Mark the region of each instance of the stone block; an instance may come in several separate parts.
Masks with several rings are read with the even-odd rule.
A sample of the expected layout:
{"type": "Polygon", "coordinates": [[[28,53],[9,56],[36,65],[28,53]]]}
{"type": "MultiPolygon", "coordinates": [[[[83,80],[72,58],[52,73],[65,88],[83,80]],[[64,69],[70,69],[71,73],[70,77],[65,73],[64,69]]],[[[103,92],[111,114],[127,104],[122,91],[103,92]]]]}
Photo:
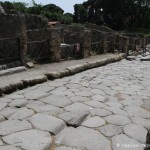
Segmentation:
{"type": "Polygon", "coordinates": [[[85,70],[84,65],[80,64],[78,65],[72,66],[65,69],[68,69],[72,75],[83,71],[85,70]]]}

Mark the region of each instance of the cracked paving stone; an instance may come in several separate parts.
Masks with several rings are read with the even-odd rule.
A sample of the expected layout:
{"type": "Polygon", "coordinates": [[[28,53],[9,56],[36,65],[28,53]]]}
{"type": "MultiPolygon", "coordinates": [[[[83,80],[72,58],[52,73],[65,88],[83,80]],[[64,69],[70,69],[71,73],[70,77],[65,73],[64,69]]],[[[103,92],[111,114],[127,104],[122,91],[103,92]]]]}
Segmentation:
{"type": "Polygon", "coordinates": [[[105,104],[95,100],[91,100],[93,101],[83,102],[86,104],[93,107],[98,108],[103,108],[107,106],[106,104],[105,106],[105,104]]]}
{"type": "Polygon", "coordinates": [[[145,144],[146,142],[147,130],[143,127],[141,125],[133,124],[129,124],[131,125],[126,125],[123,129],[124,133],[128,136],[134,139],[135,139],[141,143],[145,144]]]}
{"type": "Polygon", "coordinates": [[[51,115],[55,115],[54,116],[59,114],[62,113],[63,113],[63,109],[59,108],[59,107],[52,105],[41,105],[43,106],[39,105],[29,105],[28,108],[33,109],[35,112],[40,113],[46,113],[51,115]]]}
{"type": "Polygon", "coordinates": [[[117,125],[120,126],[126,125],[131,123],[130,119],[124,116],[120,115],[112,115],[110,116],[104,118],[104,119],[111,124],[117,125]]]}
{"type": "Polygon", "coordinates": [[[119,134],[121,135],[117,135],[112,138],[112,144],[113,150],[128,150],[126,149],[133,150],[143,150],[142,146],[141,148],[141,143],[140,143],[134,139],[130,138],[127,136],[123,134],[119,134]],[[131,146],[134,145],[136,146],[131,146]]]}
{"type": "Polygon", "coordinates": [[[75,147],[79,149],[94,150],[111,150],[111,145],[110,141],[97,131],[94,130],[89,128],[84,127],[80,127],[76,128],[68,127],[70,128],[66,128],[56,136],[56,145],[65,145],[71,147],[75,147]]]}
{"type": "Polygon", "coordinates": [[[95,108],[91,110],[90,113],[94,116],[106,117],[107,116],[111,115],[113,114],[109,111],[104,109],[95,108]]]}
{"type": "Polygon", "coordinates": [[[16,119],[20,120],[23,120],[28,118],[34,114],[34,111],[30,109],[26,108],[20,108],[19,110],[9,117],[9,119],[14,120],[18,120],[16,119]]]}
{"type": "Polygon", "coordinates": [[[80,112],[82,113],[78,112],[66,112],[58,116],[59,118],[65,121],[68,125],[77,126],[81,125],[81,123],[85,120],[89,113],[87,112],[80,112]]]}
{"type": "Polygon", "coordinates": [[[3,141],[8,144],[11,145],[13,145],[19,148],[26,150],[49,150],[51,145],[52,141],[50,134],[48,132],[37,130],[33,129],[35,130],[28,130],[15,133],[2,137],[3,141]]]}
{"type": "Polygon", "coordinates": [[[31,124],[30,123],[26,121],[12,120],[6,120],[8,121],[1,122],[0,125],[0,135],[5,136],[9,134],[10,134],[21,131],[26,130],[28,130],[32,128],[31,124]]]}
{"type": "Polygon", "coordinates": [[[28,101],[25,99],[15,99],[17,100],[12,100],[11,104],[10,102],[8,106],[13,107],[23,107],[27,105],[28,101]]]}
{"type": "Polygon", "coordinates": [[[57,134],[66,127],[66,125],[63,120],[60,119],[49,115],[47,114],[42,114],[38,113],[40,114],[36,114],[29,119],[28,119],[32,124],[35,128],[42,130],[47,131],[56,135],[57,134]]]}
{"type": "Polygon", "coordinates": [[[68,98],[64,96],[51,95],[42,99],[41,100],[42,102],[52,105],[63,108],[64,107],[68,106],[69,105],[72,103],[68,98]]]}
{"type": "Polygon", "coordinates": [[[121,134],[122,132],[122,131],[121,127],[115,125],[109,124],[110,125],[106,125],[102,127],[100,127],[99,131],[104,135],[107,137],[110,137],[121,134]]]}
{"type": "Polygon", "coordinates": [[[150,112],[142,108],[141,108],[134,106],[127,106],[129,107],[125,107],[125,109],[131,117],[140,117],[146,119],[150,118],[150,112]]]}
{"type": "Polygon", "coordinates": [[[7,145],[3,145],[5,146],[0,146],[0,150],[22,150],[18,148],[13,146],[7,145]]]}
{"type": "Polygon", "coordinates": [[[83,122],[82,125],[83,126],[92,128],[96,128],[102,126],[106,124],[106,121],[103,119],[97,116],[90,118],[83,122]]]}
{"type": "Polygon", "coordinates": [[[135,117],[131,118],[131,119],[133,123],[141,125],[145,127],[146,128],[150,128],[150,120],[149,119],[145,119],[138,117],[135,117]]]}
{"type": "Polygon", "coordinates": [[[93,108],[87,105],[82,103],[77,102],[73,104],[66,107],[65,108],[66,111],[75,112],[79,113],[80,112],[91,112],[89,111],[93,108]]]}

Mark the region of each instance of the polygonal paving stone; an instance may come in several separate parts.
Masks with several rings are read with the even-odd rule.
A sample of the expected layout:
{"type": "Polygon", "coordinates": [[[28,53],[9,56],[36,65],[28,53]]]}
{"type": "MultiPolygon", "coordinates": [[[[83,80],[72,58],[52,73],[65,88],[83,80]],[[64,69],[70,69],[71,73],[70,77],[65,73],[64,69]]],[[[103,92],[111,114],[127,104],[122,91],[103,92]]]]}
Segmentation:
{"type": "Polygon", "coordinates": [[[61,147],[56,147],[55,150],[80,150],[82,149],[78,149],[69,147],[63,146],[59,146],[61,147]]]}
{"type": "Polygon", "coordinates": [[[72,97],[70,97],[70,100],[73,102],[83,102],[90,101],[90,99],[86,97],[76,96],[72,97]]]}
{"type": "Polygon", "coordinates": [[[48,131],[54,134],[58,134],[61,130],[65,128],[65,124],[63,120],[57,118],[46,114],[42,114],[38,113],[40,114],[36,114],[29,119],[29,120],[35,128],[46,131],[48,131]]]}
{"type": "Polygon", "coordinates": [[[90,113],[94,116],[98,116],[103,117],[108,116],[113,114],[109,111],[104,109],[95,108],[91,110],[90,113]]]}
{"type": "Polygon", "coordinates": [[[95,100],[91,100],[93,101],[83,102],[86,104],[93,107],[98,108],[103,108],[107,106],[105,104],[95,100]]]}
{"type": "Polygon", "coordinates": [[[25,97],[22,95],[15,94],[14,94],[7,95],[7,98],[14,99],[23,99],[25,97]]]}
{"type": "Polygon", "coordinates": [[[32,90],[30,91],[29,91],[25,93],[24,94],[25,98],[29,100],[31,99],[32,100],[36,100],[47,96],[48,94],[42,91],[36,90],[32,90]]]}
{"type": "Polygon", "coordinates": [[[104,92],[98,89],[92,89],[91,92],[92,93],[96,95],[100,95],[104,96],[106,94],[104,92]]]}
{"type": "Polygon", "coordinates": [[[12,100],[11,104],[10,102],[8,106],[13,107],[22,107],[26,106],[26,105],[28,101],[25,99],[15,99],[17,100],[12,100]]]}
{"type": "Polygon", "coordinates": [[[85,119],[88,115],[90,113],[86,112],[80,112],[82,113],[78,112],[66,112],[58,116],[59,118],[63,120],[68,124],[73,126],[77,126],[81,125],[81,124],[85,119]]]}
{"type": "Polygon", "coordinates": [[[126,125],[131,123],[131,122],[127,117],[120,115],[113,115],[103,118],[108,122],[112,124],[121,126],[126,125]]]}
{"type": "Polygon", "coordinates": [[[0,146],[2,146],[4,144],[0,138],[0,146]]]}
{"type": "Polygon", "coordinates": [[[2,97],[1,99],[0,97],[0,103],[7,103],[11,102],[11,99],[6,97],[2,97]]]}
{"type": "Polygon", "coordinates": [[[1,103],[0,106],[0,111],[6,107],[7,105],[7,103],[1,103]]]}
{"type": "Polygon", "coordinates": [[[103,96],[99,95],[95,95],[90,98],[93,100],[103,102],[105,101],[105,98],[103,96]]]}
{"type": "Polygon", "coordinates": [[[0,122],[4,121],[5,120],[4,115],[3,117],[0,113],[0,122]]]}
{"type": "Polygon", "coordinates": [[[93,108],[85,104],[77,102],[78,103],[75,103],[66,107],[65,108],[66,111],[74,112],[78,112],[76,113],[81,112],[91,112],[89,111],[93,108]]]}
{"type": "Polygon", "coordinates": [[[101,134],[99,132],[92,129],[87,128],[83,127],[74,128],[70,127],[71,128],[65,128],[61,133],[56,136],[56,144],[59,145],[65,145],[71,147],[75,147],[79,149],[94,150],[111,150],[111,145],[109,140],[107,139],[101,134]]]}
{"type": "Polygon", "coordinates": [[[144,119],[149,118],[150,118],[150,112],[142,108],[141,108],[134,106],[129,106],[124,109],[129,113],[129,115],[132,117],[137,117],[146,118],[144,119]]]}
{"type": "Polygon", "coordinates": [[[65,107],[66,107],[66,106],[71,104],[71,102],[68,98],[64,96],[51,95],[42,99],[41,100],[41,101],[51,105],[54,105],[62,108],[65,107]]]}
{"type": "Polygon", "coordinates": [[[26,108],[20,108],[20,110],[19,110],[9,117],[9,119],[16,120],[20,120],[18,119],[22,120],[26,119],[33,115],[34,113],[34,111],[30,109],[26,108]]]}
{"type": "Polygon", "coordinates": [[[8,118],[16,112],[19,111],[19,108],[13,107],[6,107],[8,108],[4,108],[0,113],[1,114],[5,117],[8,118]]]}
{"type": "Polygon", "coordinates": [[[6,120],[8,121],[1,122],[0,125],[0,135],[4,135],[3,136],[14,133],[20,131],[31,129],[32,127],[30,123],[26,121],[12,120],[6,120]]]}
{"type": "Polygon", "coordinates": [[[106,102],[105,104],[111,107],[115,107],[122,108],[122,104],[115,102],[106,102]]]}
{"type": "Polygon", "coordinates": [[[77,96],[89,97],[93,94],[92,93],[85,91],[81,91],[79,92],[75,92],[76,97],[77,96]]]}
{"type": "Polygon", "coordinates": [[[5,136],[2,138],[4,142],[8,144],[13,145],[22,149],[27,150],[49,150],[50,148],[50,147],[52,140],[50,134],[48,132],[37,130],[25,130],[27,131],[23,131],[11,134],[7,136],[5,136]]]}
{"type": "Polygon", "coordinates": [[[121,127],[114,125],[110,124],[102,127],[100,127],[99,131],[105,135],[105,136],[110,137],[117,135],[120,135],[118,134],[122,133],[122,131],[121,127]]]}
{"type": "Polygon", "coordinates": [[[141,100],[124,100],[119,102],[121,103],[125,106],[134,106],[141,107],[141,106],[143,103],[143,101],[141,100]]]}
{"type": "Polygon", "coordinates": [[[146,128],[150,128],[150,120],[149,119],[145,119],[138,117],[135,117],[131,118],[132,122],[140,125],[141,125],[146,128]]]}
{"type": "Polygon", "coordinates": [[[90,118],[83,122],[82,125],[83,126],[93,128],[95,128],[105,125],[106,121],[101,118],[97,116],[90,118]]]}
{"type": "Polygon", "coordinates": [[[103,108],[105,109],[112,112],[113,113],[117,115],[122,115],[128,117],[129,116],[127,112],[122,109],[121,109],[117,107],[107,107],[103,108]]]}
{"type": "Polygon", "coordinates": [[[131,124],[130,125],[126,125],[123,129],[124,133],[130,137],[134,139],[135,139],[141,143],[145,143],[144,144],[146,143],[147,130],[143,127],[141,125],[131,124]]]}
{"type": "Polygon", "coordinates": [[[29,105],[28,108],[33,109],[35,112],[40,113],[46,113],[51,115],[55,115],[54,116],[59,114],[63,112],[63,109],[60,108],[53,105],[47,105],[49,104],[45,105],[41,105],[43,106],[39,105],[29,105]]]}
{"type": "Polygon", "coordinates": [[[13,146],[7,145],[3,146],[0,146],[0,150],[22,150],[18,148],[13,146]]]}
{"type": "Polygon", "coordinates": [[[117,135],[112,138],[112,144],[113,150],[128,150],[126,149],[133,150],[143,150],[143,148],[141,144],[142,143],[140,143],[137,141],[131,138],[130,138],[127,136],[123,134],[119,135],[117,135]]]}

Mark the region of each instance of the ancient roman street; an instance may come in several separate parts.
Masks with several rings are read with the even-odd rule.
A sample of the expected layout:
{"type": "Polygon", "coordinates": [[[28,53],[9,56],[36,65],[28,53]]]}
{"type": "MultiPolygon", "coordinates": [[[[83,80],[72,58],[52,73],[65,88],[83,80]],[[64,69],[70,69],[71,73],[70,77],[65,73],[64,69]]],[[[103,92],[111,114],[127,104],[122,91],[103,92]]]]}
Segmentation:
{"type": "Polygon", "coordinates": [[[72,76],[47,82],[15,92],[0,98],[0,150],[112,150],[144,150],[144,146],[146,142],[147,129],[150,128],[150,67],[149,62],[143,62],[139,60],[132,61],[122,60],[122,61],[114,63],[101,67],[85,71],[72,76]]]}

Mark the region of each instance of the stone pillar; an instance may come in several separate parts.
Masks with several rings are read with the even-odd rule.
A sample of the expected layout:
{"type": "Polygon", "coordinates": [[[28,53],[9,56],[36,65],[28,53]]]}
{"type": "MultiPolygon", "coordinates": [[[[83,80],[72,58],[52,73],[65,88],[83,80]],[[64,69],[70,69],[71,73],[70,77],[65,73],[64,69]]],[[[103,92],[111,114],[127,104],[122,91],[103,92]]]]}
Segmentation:
{"type": "Polygon", "coordinates": [[[51,60],[49,61],[54,62],[60,62],[61,60],[61,53],[60,49],[61,39],[61,33],[59,29],[49,29],[50,35],[49,44],[49,48],[51,52],[51,59],[50,57],[51,60]]]}
{"type": "Polygon", "coordinates": [[[129,41],[129,38],[127,37],[123,37],[123,43],[122,52],[127,54],[128,55],[129,51],[128,53],[129,48],[128,50],[129,41]]]}
{"type": "Polygon", "coordinates": [[[19,39],[20,47],[20,54],[21,60],[24,66],[26,66],[27,62],[27,36],[26,27],[26,23],[25,16],[23,15],[20,16],[21,22],[21,31],[19,39]]]}
{"type": "Polygon", "coordinates": [[[102,44],[103,49],[104,53],[106,53],[108,48],[108,42],[107,37],[108,37],[107,33],[103,33],[102,44]]]}
{"type": "Polygon", "coordinates": [[[82,57],[85,58],[90,57],[91,42],[91,39],[92,35],[90,30],[84,30],[81,34],[81,36],[80,34],[82,41],[81,39],[81,43],[82,57]]]}

